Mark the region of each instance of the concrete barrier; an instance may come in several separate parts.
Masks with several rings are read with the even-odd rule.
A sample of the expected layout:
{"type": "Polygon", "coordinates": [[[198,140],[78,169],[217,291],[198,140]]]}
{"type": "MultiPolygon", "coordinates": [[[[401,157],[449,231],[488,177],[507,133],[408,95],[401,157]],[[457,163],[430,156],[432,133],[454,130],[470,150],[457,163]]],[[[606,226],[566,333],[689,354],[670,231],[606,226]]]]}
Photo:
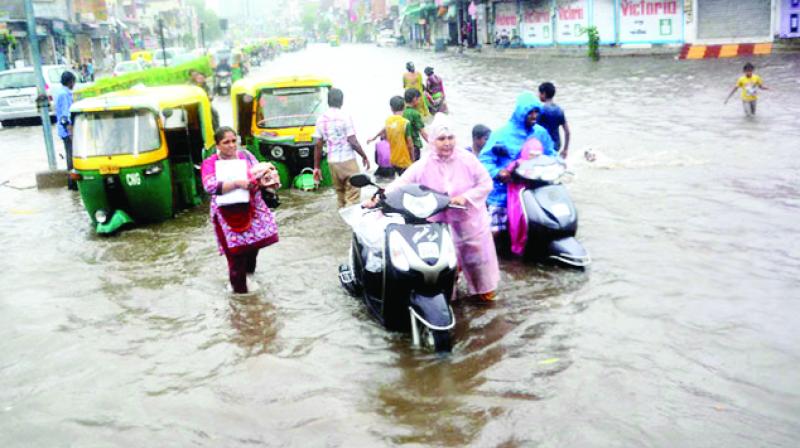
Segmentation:
{"type": "Polygon", "coordinates": [[[52,170],[50,171],[36,172],[36,183],[37,189],[42,189],[65,188],[67,187],[68,174],[66,170],[52,170]]]}

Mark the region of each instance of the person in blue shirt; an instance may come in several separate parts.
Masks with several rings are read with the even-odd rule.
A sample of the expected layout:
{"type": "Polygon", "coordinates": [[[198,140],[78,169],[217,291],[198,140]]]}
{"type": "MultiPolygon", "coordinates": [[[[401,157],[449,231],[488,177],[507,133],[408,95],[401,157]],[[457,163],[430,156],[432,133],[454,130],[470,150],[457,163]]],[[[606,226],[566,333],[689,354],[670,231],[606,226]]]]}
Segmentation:
{"type": "Polygon", "coordinates": [[[94,59],[90,58],[88,59],[87,60],[86,66],[87,76],[87,82],[89,81],[94,82],[95,78],[95,74],[93,60],[94,59]]]}
{"type": "MultiPolygon", "coordinates": [[[[66,161],[68,173],[72,171],[72,118],[70,114],[70,108],[73,103],[73,96],[72,89],[76,81],[75,75],[71,71],[67,70],[62,73],[61,78],[62,89],[60,89],[55,99],[55,111],[57,123],[57,131],[64,144],[66,161]]],[[[72,190],[77,190],[77,186],[74,180],[68,177],[68,188],[72,190]]]]}
{"type": "Polygon", "coordinates": [[[548,132],[541,126],[535,123],[542,108],[541,103],[532,92],[527,91],[520,94],[517,98],[515,109],[507,124],[492,133],[480,152],[479,159],[489,173],[494,182],[494,187],[487,200],[487,204],[492,219],[491,228],[495,236],[507,229],[507,188],[506,183],[511,179],[511,174],[505,167],[518,158],[523,144],[530,138],[535,137],[541,142],[543,149],[543,155],[555,156],[554,144],[548,132]]]}
{"type": "Polygon", "coordinates": [[[539,99],[543,104],[541,113],[539,114],[537,123],[546,129],[554,142],[554,149],[563,159],[567,159],[570,140],[570,130],[563,110],[552,101],[556,93],[556,87],[550,82],[544,82],[539,87],[539,99]],[[559,127],[563,127],[564,131],[564,145],[561,150],[561,143],[559,127]]]}

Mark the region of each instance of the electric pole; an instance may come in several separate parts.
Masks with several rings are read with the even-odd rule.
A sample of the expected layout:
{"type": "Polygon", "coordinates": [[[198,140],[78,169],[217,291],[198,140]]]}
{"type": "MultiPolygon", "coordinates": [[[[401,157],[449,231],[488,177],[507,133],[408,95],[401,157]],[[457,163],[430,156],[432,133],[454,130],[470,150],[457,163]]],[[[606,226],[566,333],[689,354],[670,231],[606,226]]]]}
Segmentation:
{"type": "Polygon", "coordinates": [[[163,66],[167,68],[167,59],[165,51],[164,35],[163,30],[163,22],[162,18],[159,17],[158,22],[160,42],[160,44],[162,52],[163,66]]]}
{"type": "Polygon", "coordinates": [[[38,94],[36,102],[39,109],[41,118],[49,169],[52,171],[56,170],[56,164],[49,111],[49,102],[45,86],[40,55],[39,42],[36,26],[32,0],[24,0],[24,4],[27,23],[27,30],[37,87],[38,94]]]}

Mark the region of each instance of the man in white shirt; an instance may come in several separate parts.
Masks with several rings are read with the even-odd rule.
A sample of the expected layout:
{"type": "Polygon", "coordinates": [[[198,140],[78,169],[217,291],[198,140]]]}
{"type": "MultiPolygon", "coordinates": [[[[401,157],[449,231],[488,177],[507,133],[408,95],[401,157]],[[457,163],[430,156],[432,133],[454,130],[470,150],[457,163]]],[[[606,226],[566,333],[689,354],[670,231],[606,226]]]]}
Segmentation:
{"type": "Polygon", "coordinates": [[[370,166],[369,161],[356,137],[351,117],[341,110],[343,102],[343,92],[336,88],[331,88],[328,93],[328,101],[329,109],[317,119],[314,136],[317,140],[315,147],[314,160],[314,177],[317,182],[322,178],[320,167],[323,144],[327,146],[327,157],[339,208],[360,203],[360,194],[359,189],[350,185],[348,181],[350,176],[361,171],[355,159],[356,152],[361,156],[364,167],[368,171],[370,166]]]}

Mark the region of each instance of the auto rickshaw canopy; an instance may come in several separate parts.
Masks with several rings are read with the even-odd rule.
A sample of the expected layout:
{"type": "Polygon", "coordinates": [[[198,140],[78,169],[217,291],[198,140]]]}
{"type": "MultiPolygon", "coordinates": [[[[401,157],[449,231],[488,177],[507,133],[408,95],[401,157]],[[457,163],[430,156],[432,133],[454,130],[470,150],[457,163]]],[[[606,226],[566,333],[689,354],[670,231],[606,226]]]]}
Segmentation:
{"type": "Polygon", "coordinates": [[[233,120],[234,128],[243,138],[250,134],[254,108],[253,101],[261,90],[268,89],[302,87],[332,87],[332,82],[329,78],[311,75],[303,75],[299,76],[267,77],[250,77],[235,82],[231,89],[231,94],[233,110],[233,120]],[[251,101],[243,101],[246,95],[250,96],[251,101]]]}
{"type": "Polygon", "coordinates": [[[113,92],[94,97],[81,100],[73,104],[70,109],[71,113],[97,112],[106,111],[138,109],[148,109],[161,116],[164,110],[178,108],[189,105],[198,104],[204,144],[205,149],[214,145],[211,108],[207,94],[200,87],[188,85],[171,85],[154,87],[136,86],[129,89],[113,92]]]}

